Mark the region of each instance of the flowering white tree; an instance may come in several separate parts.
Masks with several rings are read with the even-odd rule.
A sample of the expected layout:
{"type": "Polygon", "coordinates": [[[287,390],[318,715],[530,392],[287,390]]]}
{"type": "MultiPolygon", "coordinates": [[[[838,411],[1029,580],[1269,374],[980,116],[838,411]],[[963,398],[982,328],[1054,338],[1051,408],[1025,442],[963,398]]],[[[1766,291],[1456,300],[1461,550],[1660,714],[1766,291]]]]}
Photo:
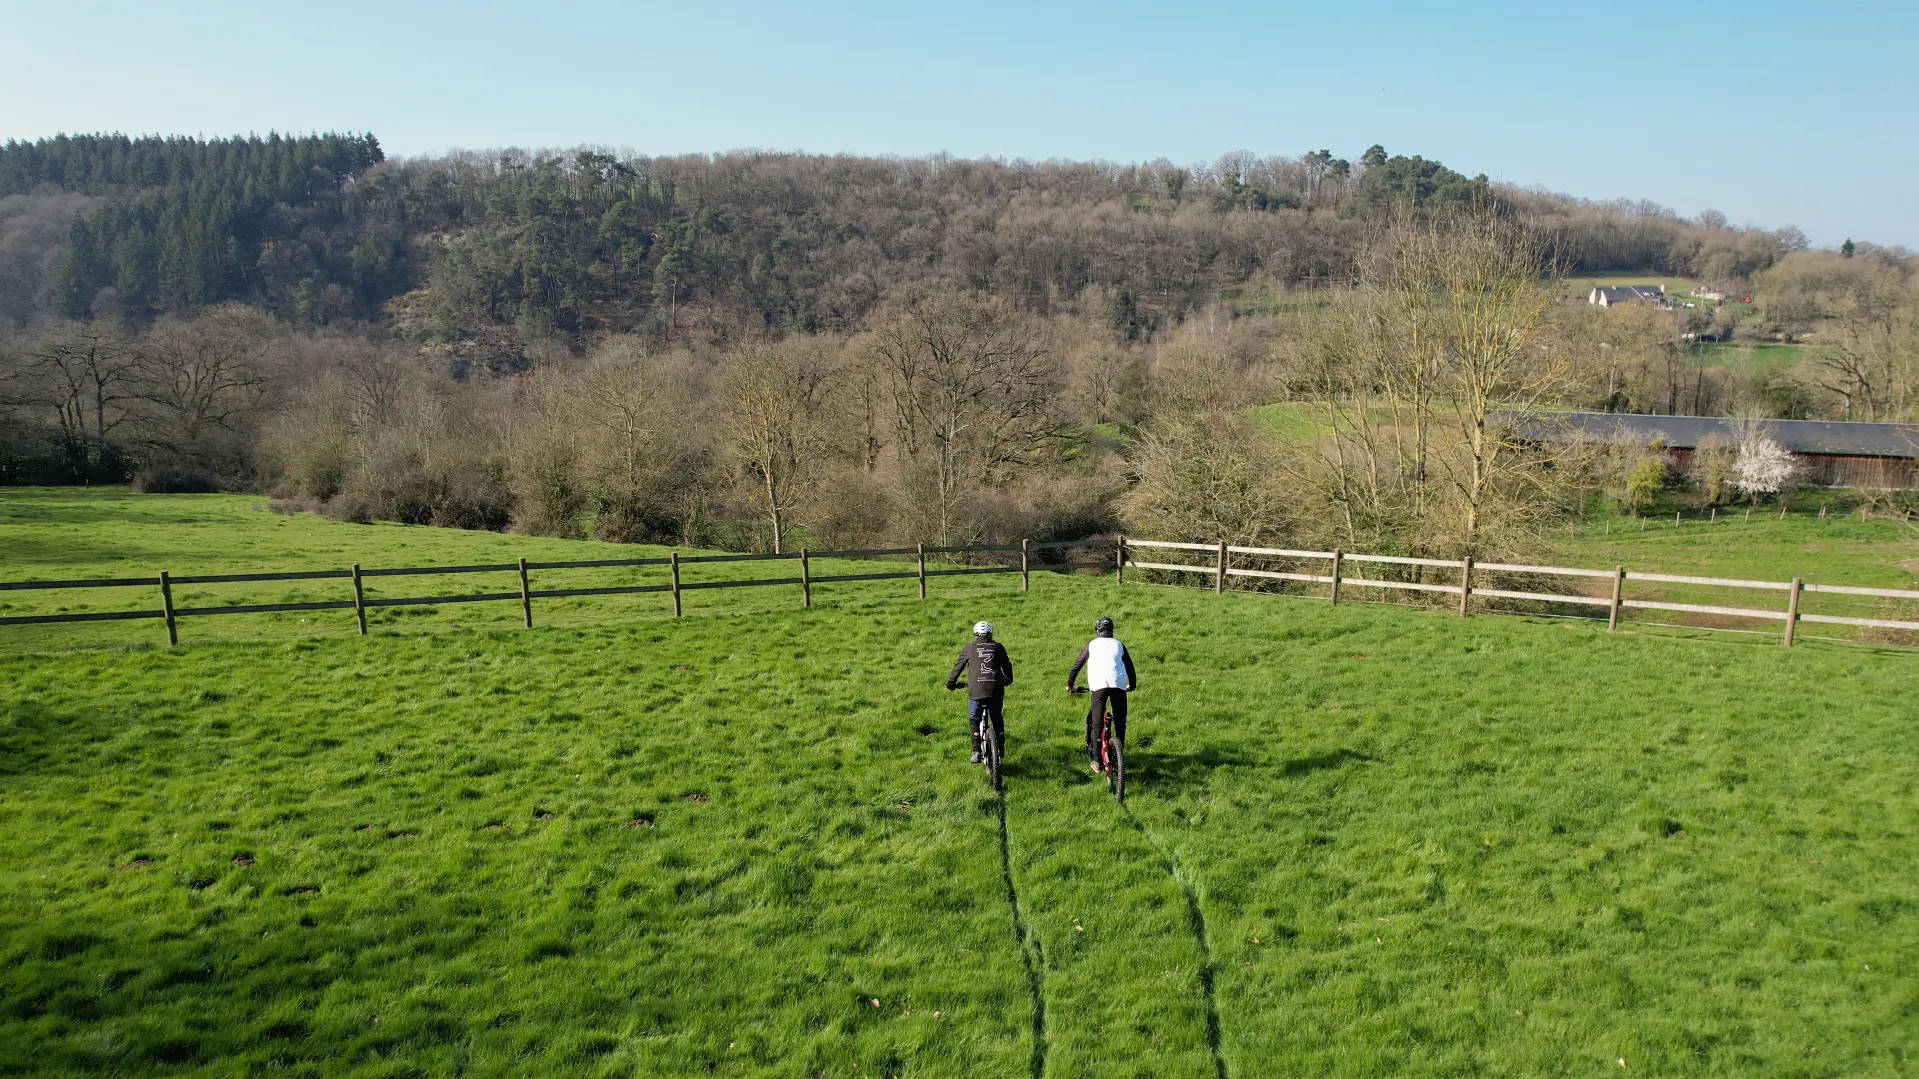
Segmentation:
{"type": "Polygon", "coordinates": [[[1778,495],[1796,485],[1799,474],[1799,464],[1789,451],[1772,438],[1761,432],[1751,432],[1741,438],[1732,470],[1733,483],[1756,503],[1764,495],[1778,495]]]}

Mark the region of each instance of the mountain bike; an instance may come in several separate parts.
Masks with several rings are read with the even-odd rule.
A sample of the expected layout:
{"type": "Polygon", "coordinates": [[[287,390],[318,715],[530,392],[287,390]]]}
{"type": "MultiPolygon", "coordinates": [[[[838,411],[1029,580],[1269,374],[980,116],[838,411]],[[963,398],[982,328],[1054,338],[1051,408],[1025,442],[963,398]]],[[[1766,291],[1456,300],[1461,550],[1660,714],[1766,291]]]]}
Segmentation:
{"type": "Polygon", "coordinates": [[[981,742],[983,750],[982,759],[987,770],[990,784],[996,792],[1003,791],[1002,765],[1000,739],[995,736],[989,716],[982,709],[982,714],[976,724],[975,731],[981,742]]]}
{"type": "MultiPolygon", "coordinates": [[[[1110,700],[1103,703],[1099,726],[1095,762],[1101,772],[1106,776],[1110,791],[1118,802],[1123,804],[1125,793],[1125,762],[1123,741],[1115,734],[1110,700]]],[[[1091,691],[1085,688],[1073,690],[1077,694],[1085,694],[1091,691]]]]}
{"type": "MultiPolygon", "coordinates": [[[[973,734],[982,747],[982,763],[987,770],[990,784],[995,791],[1003,791],[1002,758],[1002,748],[999,738],[994,735],[989,709],[982,708],[978,719],[974,721],[973,734]]],[[[959,683],[954,688],[963,690],[967,684],[959,683]]]]}

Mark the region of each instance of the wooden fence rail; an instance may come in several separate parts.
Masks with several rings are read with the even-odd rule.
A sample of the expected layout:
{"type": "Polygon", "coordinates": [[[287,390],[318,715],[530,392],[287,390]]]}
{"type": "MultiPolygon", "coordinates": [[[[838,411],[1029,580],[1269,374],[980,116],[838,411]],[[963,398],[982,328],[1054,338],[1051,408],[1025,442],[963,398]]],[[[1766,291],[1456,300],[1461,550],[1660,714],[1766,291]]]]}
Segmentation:
{"type": "Polygon", "coordinates": [[[1722,578],[1635,571],[1495,563],[1335,551],[1317,551],[1184,542],[1153,541],[1122,537],[1119,541],[1120,567],[1212,576],[1214,589],[1221,590],[1227,578],[1246,578],[1328,585],[1328,601],[1337,604],[1343,586],[1458,595],[1458,614],[1469,615],[1474,597],[1607,608],[1609,629],[1616,629],[1623,610],[1666,611],[1783,622],[1782,645],[1792,646],[1799,622],[1919,631],[1919,621],[1820,614],[1800,611],[1800,596],[1805,592],[1919,600],[1919,591],[1805,583],[1800,577],[1787,582],[1722,578]],[[1785,609],[1747,607],[1627,598],[1623,587],[1631,581],[1787,592],[1785,609]],[[1610,579],[1614,584],[1608,596],[1488,588],[1472,582],[1475,572],[1610,579]],[[1347,575],[1344,564],[1353,562],[1454,570],[1460,575],[1456,584],[1347,575]],[[1229,555],[1328,562],[1330,574],[1306,573],[1232,566],[1229,555]],[[1200,551],[1216,556],[1211,564],[1137,561],[1125,553],[1134,548],[1200,551]]]}
{"type": "MultiPolygon", "coordinates": [[[[1126,569],[1205,575],[1218,592],[1233,578],[1328,586],[1327,601],[1337,604],[1345,587],[1458,596],[1458,615],[1470,615],[1475,597],[1606,609],[1609,629],[1616,629],[1624,610],[1665,611],[1784,623],[1781,644],[1791,646],[1800,622],[1919,632],[1919,622],[1802,612],[1801,595],[1815,593],[1919,601],[1919,591],[1868,587],[1722,578],[1634,571],[1453,560],[1339,551],[1316,551],[1204,543],[1121,538],[931,547],[871,548],[767,554],[683,554],[616,559],[529,561],[453,566],[337,569],[260,573],[136,577],[0,582],[0,591],[157,587],[160,609],[0,616],[0,626],[152,619],[163,619],[169,644],[178,643],[178,618],[302,611],[353,610],[359,633],[367,634],[367,611],[384,607],[518,601],[525,625],[532,626],[534,600],[658,593],[670,593],[675,617],[683,614],[683,592],[725,588],[797,586],[802,606],[811,606],[814,585],[912,579],[924,600],[929,578],[1017,572],[1026,591],[1036,552],[1053,551],[1056,557],[1088,547],[1111,547],[1117,579],[1123,583],[1126,569]],[[172,586],[319,580],[351,581],[352,598],[263,604],[175,607],[172,586]],[[517,575],[516,590],[436,596],[368,597],[363,590],[364,578],[508,572],[517,575]],[[1625,586],[1635,582],[1786,592],[1784,609],[1723,605],[1628,597],[1625,586]],[[666,567],[664,582],[565,588],[534,588],[530,574],[547,570],[666,567]],[[1488,573],[1610,580],[1609,595],[1494,588],[1475,583],[1475,575],[1488,573]],[[683,567],[744,562],[794,562],[799,574],[739,579],[683,580],[683,567]],[[888,571],[816,574],[811,563],[817,557],[849,560],[912,557],[912,565],[888,571]],[[1454,571],[1457,583],[1351,575],[1351,563],[1454,571]],[[1301,572],[1231,564],[1234,557],[1326,562],[1328,572],[1301,572]],[[928,566],[927,555],[1018,556],[1002,564],[928,566]],[[1200,551],[1209,559],[1190,563],[1136,560],[1132,550],[1200,551]]],[[[1073,568],[1069,565],[1041,563],[1041,569],[1073,568]]]]}
{"type": "MultiPolygon", "coordinates": [[[[1008,573],[1020,573],[1022,592],[1029,587],[1033,553],[1115,545],[1112,539],[928,547],[872,548],[812,552],[805,549],[774,554],[691,554],[612,559],[507,562],[475,565],[365,568],[358,564],[342,569],[176,576],[165,570],[152,577],[136,577],[0,582],[0,592],[111,588],[158,588],[160,609],[0,616],[0,626],[154,619],[164,620],[168,644],[178,644],[178,618],[305,611],[353,610],[359,634],[368,634],[367,610],[386,607],[516,601],[521,604],[524,626],[533,625],[533,600],[670,592],[675,616],[683,615],[682,592],[742,587],[799,586],[802,606],[811,606],[813,586],[826,583],[914,579],[924,600],[928,578],[1008,573]],[[318,580],[351,581],[352,598],[278,603],[175,607],[172,586],[318,580]],[[477,592],[454,595],[367,597],[362,583],[365,578],[509,572],[517,575],[517,589],[509,592],[477,592]],[[564,588],[532,588],[530,574],[534,571],[666,566],[669,578],[663,583],[564,588]],[[768,561],[798,562],[799,575],[701,581],[682,580],[682,566],[768,561]],[[857,559],[913,556],[914,566],[890,572],[812,574],[812,558],[857,559]],[[928,567],[928,554],[1018,555],[1017,564],[928,567]]],[[[1042,563],[1040,569],[1063,569],[1071,566],[1042,563]]]]}

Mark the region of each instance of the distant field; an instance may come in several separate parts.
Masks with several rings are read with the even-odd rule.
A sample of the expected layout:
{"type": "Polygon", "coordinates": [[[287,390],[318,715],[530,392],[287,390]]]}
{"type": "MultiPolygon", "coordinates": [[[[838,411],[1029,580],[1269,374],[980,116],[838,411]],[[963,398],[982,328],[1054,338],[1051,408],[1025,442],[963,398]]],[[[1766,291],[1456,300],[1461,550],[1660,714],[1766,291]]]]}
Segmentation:
{"type": "MultiPolygon", "coordinates": [[[[1665,640],[1574,625],[1128,584],[1041,576],[1026,597],[1003,587],[929,601],[851,593],[815,606],[508,629],[398,623],[374,634],[35,653],[0,644],[0,1072],[45,1074],[948,1076],[1599,1075],[1808,1076],[1906,1075],[1919,990],[1919,735],[1910,721],[1919,657],[1853,648],[1665,640]],[[1079,760],[1078,706],[1059,686],[1092,616],[1104,612],[1138,655],[1133,798],[1119,811],[1079,760]],[[966,626],[991,617],[1018,660],[1004,813],[964,758],[961,702],[938,687],[966,626]]],[[[217,501],[78,496],[33,504],[47,565],[12,556],[5,576],[109,573],[174,550],[182,520],[217,501]]],[[[494,556],[518,537],[348,526],[241,511],[200,519],[186,536],[273,562],[272,536],[333,558],[370,538],[455,561],[494,556]]]]}
{"type": "Polygon", "coordinates": [[[1683,294],[1689,296],[1703,288],[1703,284],[1695,279],[1661,274],[1656,272],[1624,273],[1608,272],[1579,272],[1566,275],[1568,282],[1586,290],[1596,287],[1615,287],[1627,285],[1661,285],[1669,295],[1683,294]]]}
{"type": "Polygon", "coordinates": [[[1731,366],[1756,374],[1769,374],[1778,372],[1815,358],[1820,352],[1817,346],[1773,343],[1723,342],[1704,342],[1696,346],[1694,362],[1704,366],[1731,366]]]}

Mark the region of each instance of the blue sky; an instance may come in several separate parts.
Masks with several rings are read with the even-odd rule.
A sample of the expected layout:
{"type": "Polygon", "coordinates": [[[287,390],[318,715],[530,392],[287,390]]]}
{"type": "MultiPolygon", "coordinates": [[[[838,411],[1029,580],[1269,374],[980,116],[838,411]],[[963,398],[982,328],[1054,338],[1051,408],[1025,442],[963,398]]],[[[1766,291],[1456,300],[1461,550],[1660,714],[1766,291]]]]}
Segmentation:
{"type": "Polygon", "coordinates": [[[1596,198],[1648,198],[1688,214],[1715,207],[1736,223],[1801,226],[1817,245],[1835,245],[1848,236],[1919,247],[1919,2],[1655,4],[1368,2],[1218,5],[1185,9],[1163,4],[661,4],[600,2],[327,4],[0,0],[0,139],[94,130],[209,134],[337,129],[374,131],[392,155],[430,154],[456,147],[607,145],[651,154],[757,148],[836,152],[1202,162],[1232,149],[1293,156],[1321,146],[1352,158],[1371,143],[1439,159],[1464,172],[1596,198]]]}

